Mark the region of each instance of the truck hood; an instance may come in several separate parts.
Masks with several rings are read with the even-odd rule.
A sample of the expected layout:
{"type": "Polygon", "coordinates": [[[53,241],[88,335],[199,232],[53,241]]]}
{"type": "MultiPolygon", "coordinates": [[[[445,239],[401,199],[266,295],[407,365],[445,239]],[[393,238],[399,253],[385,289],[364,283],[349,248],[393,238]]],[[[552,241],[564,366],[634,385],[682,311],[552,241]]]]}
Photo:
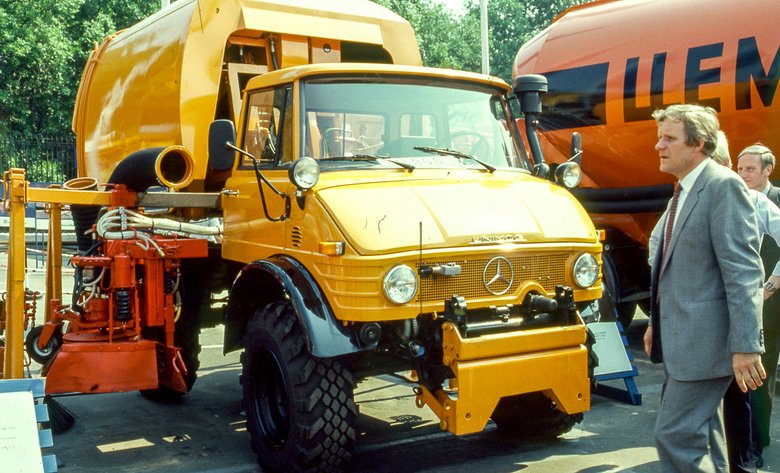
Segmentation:
{"type": "Polygon", "coordinates": [[[426,249],[514,243],[553,242],[592,242],[597,238],[594,226],[582,207],[567,190],[542,180],[516,172],[474,173],[455,175],[444,173],[439,176],[422,177],[415,171],[415,177],[351,184],[342,179],[328,183],[327,174],[323,175],[316,194],[355,249],[362,254],[375,254],[380,252],[414,250],[420,247],[420,242],[426,249]]]}

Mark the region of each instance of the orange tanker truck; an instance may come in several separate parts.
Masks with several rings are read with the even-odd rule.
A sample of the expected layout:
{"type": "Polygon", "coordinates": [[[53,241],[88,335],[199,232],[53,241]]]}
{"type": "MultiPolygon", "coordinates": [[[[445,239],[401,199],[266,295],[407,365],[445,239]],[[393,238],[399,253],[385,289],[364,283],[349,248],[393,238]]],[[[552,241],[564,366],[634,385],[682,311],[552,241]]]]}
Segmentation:
{"type": "Polygon", "coordinates": [[[602,0],[570,8],[556,18],[550,26],[519,49],[512,74],[540,73],[547,77],[550,89],[543,99],[545,113],[540,117],[541,145],[549,161],[560,162],[568,158],[570,133],[580,132],[585,156],[583,184],[574,192],[598,226],[606,231],[603,259],[605,289],[601,311],[616,314],[625,325],[630,322],[637,305],[647,303],[650,273],[645,263],[649,234],[672,193],[672,176],[660,172],[655,150],[656,128],[650,113],[673,103],[700,103],[718,110],[720,122],[729,139],[732,154],[757,141],[780,153],[780,99],[776,96],[780,74],[780,9],[774,0],[750,0],[742,2],[713,2],[705,0],[602,0]]]}

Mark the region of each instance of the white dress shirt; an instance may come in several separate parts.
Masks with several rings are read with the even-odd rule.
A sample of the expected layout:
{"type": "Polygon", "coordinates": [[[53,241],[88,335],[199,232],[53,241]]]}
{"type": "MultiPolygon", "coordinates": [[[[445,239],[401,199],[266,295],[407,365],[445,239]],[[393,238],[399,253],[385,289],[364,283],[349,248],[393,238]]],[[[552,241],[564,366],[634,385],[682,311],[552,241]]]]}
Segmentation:
{"type": "MultiPolygon", "coordinates": [[[[780,208],[771,201],[764,193],[750,189],[749,192],[754,201],[756,209],[756,215],[759,232],[762,235],[770,235],[780,246],[780,208]]],[[[780,260],[779,259],[771,274],[774,276],[780,276],[780,260]]]]}

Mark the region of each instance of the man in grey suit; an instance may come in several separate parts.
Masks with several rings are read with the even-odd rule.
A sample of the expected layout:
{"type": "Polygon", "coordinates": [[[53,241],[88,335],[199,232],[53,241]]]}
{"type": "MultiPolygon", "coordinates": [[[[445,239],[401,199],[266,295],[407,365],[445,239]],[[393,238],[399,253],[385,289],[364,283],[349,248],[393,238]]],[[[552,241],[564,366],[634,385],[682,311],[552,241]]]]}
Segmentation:
{"type": "MultiPolygon", "coordinates": [[[[762,362],[768,372],[765,385],[759,388],[751,398],[754,434],[753,444],[759,467],[763,464],[763,447],[770,445],[770,426],[780,344],[780,297],[769,297],[778,287],[777,278],[770,278],[765,285],[763,313],[763,322],[766,350],[762,358],[762,362]]],[[[780,189],[772,184],[769,179],[775,165],[775,157],[769,148],[760,144],[754,144],[742,150],[738,158],[737,170],[749,188],[763,193],[776,205],[780,206],[780,189]]],[[[773,238],[764,235],[760,248],[760,254],[765,273],[769,275],[780,257],[780,249],[773,238]]]]}
{"type": "Polygon", "coordinates": [[[651,321],[644,338],[645,348],[654,363],[664,361],[665,381],[655,429],[655,442],[664,472],[716,471],[709,452],[715,449],[723,456],[723,446],[710,441],[716,437],[714,428],[722,422],[718,408],[731,381],[735,379],[742,392],[759,387],[766,374],[760,360],[763,344],[760,321],[763,273],[758,256],[759,239],[754,208],[746,186],[737,175],[708,159],[716,147],[719,125],[714,109],[695,105],[674,105],[654,113],[659,139],[656,146],[660,159],[660,170],[678,177],[679,183],[669,207],[653,231],[658,244],[654,252],[652,270],[651,321]]]}

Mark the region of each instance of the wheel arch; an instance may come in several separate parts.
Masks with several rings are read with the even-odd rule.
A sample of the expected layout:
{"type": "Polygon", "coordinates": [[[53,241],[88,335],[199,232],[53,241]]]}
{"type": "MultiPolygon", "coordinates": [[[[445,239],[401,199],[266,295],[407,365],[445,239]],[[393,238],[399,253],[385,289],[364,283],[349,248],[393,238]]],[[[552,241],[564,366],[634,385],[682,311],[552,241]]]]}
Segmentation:
{"type": "Polygon", "coordinates": [[[277,300],[288,299],[291,303],[304,332],[307,347],[314,356],[324,358],[333,357],[361,351],[357,338],[338,321],[326,299],[324,294],[309,271],[297,260],[283,255],[279,255],[262,260],[255,261],[244,266],[238,274],[232,285],[225,318],[224,353],[243,348],[243,338],[249,320],[260,307],[277,300]]]}

